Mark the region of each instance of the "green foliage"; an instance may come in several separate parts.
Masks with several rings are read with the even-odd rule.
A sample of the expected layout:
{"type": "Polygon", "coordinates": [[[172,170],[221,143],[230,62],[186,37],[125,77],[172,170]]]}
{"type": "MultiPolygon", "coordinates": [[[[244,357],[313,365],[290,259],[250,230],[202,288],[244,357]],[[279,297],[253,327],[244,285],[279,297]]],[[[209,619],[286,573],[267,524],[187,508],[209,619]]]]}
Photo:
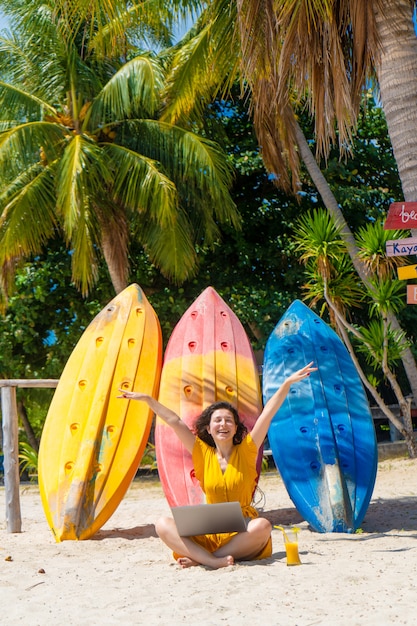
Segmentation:
{"type": "Polygon", "coordinates": [[[294,239],[296,243],[295,253],[300,253],[300,260],[306,263],[309,259],[313,258],[318,265],[324,268],[329,262],[337,262],[340,257],[344,255],[346,251],[346,247],[340,236],[341,228],[343,227],[337,225],[326,210],[322,209],[318,209],[301,215],[297,222],[294,239]]]}
{"type": "Polygon", "coordinates": [[[21,475],[23,472],[27,472],[31,481],[36,481],[38,472],[38,454],[30,445],[23,441],[19,442],[19,459],[21,460],[20,469],[21,475]]]}
{"type": "Polygon", "coordinates": [[[157,469],[157,462],[156,458],[155,445],[149,442],[148,442],[141,460],[140,463],[140,468],[146,469],[150,471],[153,471],[157,469]]]}
{"type": "Polygon", "coordinates": [[[378,314],[385,316],[389,312],[397,312],[403,308],[405,299],[405,288],[402,282],[391,277],[383,278],[377,277],[371,281],[371,285],[369,289],[371,300],[369,310],[371,315],[378,314]]]}
{"type": "Polygon", "coordinates": [[[357,244],[360,250],[358,256],[365,264],[370,272],[382,278],[390,278],[398,267],[408,263],[406,257],[391,256],[387,256],[386,251],[386,245],[389,240],[394,240],[403,238],[407,235],[407,231],[401,230],[385,230],[381,221],[376,221],[367,224],[359,228],[355,236],[357,244]]]}
{"type": "MultiPolygon", "coordinates": [[[[323,303],[323,308],[328,305],[331,320],[336,321],[340,324],[340,318],[355,318],[353,307],[361,307],[366,312],[365,317],[374,316],[367,324],[359,327],[345,322],[345,332],[350,333],[360,362],[360,356],[364,356],[364,366],[370,366],[379,376],[379,382],[372,377],[374,388],[378,387],[387,372],[382,366],[386,364],[391,370],[398,366],[405,349],[410,345],[404,331],[394,331],[387,322],[387,315],[392,312],[396,312],[404,306],[404,288],[400,281],[393,279],[391,266],[380,259],[385,256],[386,236],[378,223],[361,228],[357,239],[358,245],[363,244],[358,254],[368,263],[369,273],[368,285],[362,284],[354,269],[353,264],[340,239],[340,231],[326,212],[319,210],[312,215],[308,214],[300,218],[295,229],[295,241],[302,260],[307,261],[306,274],[308,281],[303,287],[306,298],[314,304],[323,303]],[[340,313],[338,317],[334,309],[340,313]]],[[[372,376],[368,376],[369,383],[372,376]]]]}
{"type": "Polygon", "coordinates": [[[325,289],[333,301],[337,302],[339,306],[344,311],[361,308],[364,297],[364,292],[356,277],[351,260],[346,254],[339,259],[335,259],[330,271],[329,275],[325,280],[322,274],[317,272],[317,267],[314,261],[310,260],[305,270],[305,277],[307,280],[302,287],[303,297],[314,305],[321,302],[323,303],[323,309],[325,309],[324,302],[325,289]]]}
{"type": "Polygon", "coordinates": [[[395,199],[401,199],[403,195],[401,184],[387,129],[383,108],[377,105],[369,91],[363,102],[352,147],[347,158],[341,159],[338,149],[333,149],[328,159],[322,163],[322,171],[341,207],[344,215],[352,231],[355,232],[368,221],[373,222],[384,222],[389,204],[395,199]]]}
{"type": "MultiPolygon", "coordinates": [[[[92,297],[83,299],[71,281],[71,259],[62,243],[57,239],[45,254],[22,266],[17,273],[14,294],[10,299],[7,311],[0,319],[0,378],[58,378],[69,355],[82,333],[92,319],[113,296],[111,284],[102,267],[102,279],[95,289],[92,297]]],[[[41,394],[44,390],[36,390],[36,395],[41,394]]],[[[50,394],[50,390],[45,390],[46,394],[50,394]]]]}
{"type": "Polygon", "coordinates": [[[398,330],[394,330],[390,327],[387,329],[381,319],[371,319],[367,327],[360,327],[359,329],[364,341],[357,342],[357,350],[365,356],[365,360],[375,371],[379,371],[384,357],[384,351],[385,341],[387,344],[387,358],[389,367],[393,368],[398,364],[405,349],[409,345],[404,331],[398,330]]]}

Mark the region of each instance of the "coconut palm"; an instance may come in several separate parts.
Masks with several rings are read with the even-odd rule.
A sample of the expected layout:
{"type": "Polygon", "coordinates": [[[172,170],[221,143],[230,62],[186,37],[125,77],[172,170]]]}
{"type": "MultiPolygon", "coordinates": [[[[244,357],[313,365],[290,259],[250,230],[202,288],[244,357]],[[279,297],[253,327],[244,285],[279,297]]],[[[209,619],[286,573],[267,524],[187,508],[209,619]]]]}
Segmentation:
{"type": "Polygon", "coordinates": [[[94,33],[87,15],[72,24],[79,14],[56,10],[56,2],[20,2],[15,0],[14,33],[0,39],[0,73],[5,79],[0,82],[0,264],[4,284],[21,258],[38,253],[51,237],[64,236],[71,254],[74,280],[85,293],[96,280],[98,257],[104,255],[116,292],[126,286],[128,271],[128,246],[130,237],[138,238],[151,260],[165,275],[179,282],[195,273],[197,260],[196,246],[210,245],[218,236],[217,222],[230,222],[237,227],[240,220],[228,191],[232,175],[224,156],[216,145],[190,131],[162,121],[159,116],[165,76],[163,66],[155,54],[138,51],[125,36],[126,54],[115,48],[112,56],[100,57],[89,44],[94,33]]]}

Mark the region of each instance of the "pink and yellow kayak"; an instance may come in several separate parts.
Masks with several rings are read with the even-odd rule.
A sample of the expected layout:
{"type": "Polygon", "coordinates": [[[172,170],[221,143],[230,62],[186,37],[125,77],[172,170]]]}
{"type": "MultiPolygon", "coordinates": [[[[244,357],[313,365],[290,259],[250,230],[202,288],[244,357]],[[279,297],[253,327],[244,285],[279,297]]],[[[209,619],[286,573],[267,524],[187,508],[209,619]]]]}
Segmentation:
{"type": "MultiPolygon", "coordinates": [[[[216,401],[225,400],[236,406],[242,420],[250,432],[262,408],[262,403],[258,370],[250,342],[239,319],[212,287],[208,287],[195,301],[184,314],[174,329],[166,348],[161,377],[159,401],[173,410],[192,428],[197,418],[206,407],[216,401]]],[[[158,418],[156,422],[155,439],[159,475],[168,503],[172,506],[203,503],[204,495],[194,474],[191,456],[168,426],[158,418]]]]}
{"type": "Polygon", "coordinates": [[[158,318],[140,287],[134,283],[117,296],[97,315],[84,332],[66,364],[50,406],[42,435],[39,454],[39,486],[45,514],[57,542],[68,540],[88,539],[110,518],[125,494],[135,474],[147,443],[153,416],[147,405],[141,402],[128,402],[117,398],[119,388],[136,389],[157,396],[162,362],[162,341],[158,318]]]}

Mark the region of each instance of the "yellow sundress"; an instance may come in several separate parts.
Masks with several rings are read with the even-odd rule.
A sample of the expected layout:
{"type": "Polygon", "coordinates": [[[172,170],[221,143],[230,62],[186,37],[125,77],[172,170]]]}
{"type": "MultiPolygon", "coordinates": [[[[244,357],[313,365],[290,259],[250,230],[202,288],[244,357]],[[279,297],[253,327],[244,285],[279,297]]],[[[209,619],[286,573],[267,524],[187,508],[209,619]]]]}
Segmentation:
{"type": "MultiPolygon", "coordinates": [[[[226,469],[223,473],[216,453],[216,449],[210,446],[197,437],[192,456],[196,478],[199,480],[202,489],[206,496],[206,500],[208,504],[232,501],[240,501],[244,517],[251,519],[258,517],[258,512],[251,504],[252,498],[257,482],[256,462],[258,451],[249,433],[241,443],[235,446],[226,469]]],[[[236,533],[213,534],[197,536],[191,539],[212,553],[229,542],[236,533]]],[[[272,538],[268,542],[254,559],[263,559],[272,555],[272,538]]],[[[174,554],[175,559],[181,555],[174,554]]]]}

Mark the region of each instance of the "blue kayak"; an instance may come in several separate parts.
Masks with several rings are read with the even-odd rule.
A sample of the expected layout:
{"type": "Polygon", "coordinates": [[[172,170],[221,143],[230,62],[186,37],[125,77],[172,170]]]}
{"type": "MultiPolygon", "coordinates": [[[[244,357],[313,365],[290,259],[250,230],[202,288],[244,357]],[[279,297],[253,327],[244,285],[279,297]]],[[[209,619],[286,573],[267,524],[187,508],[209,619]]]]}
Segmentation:
{"type": "Polygon", "coordinates": [[[372,416],[363,386],[353,361],[339,336],[320,318],[300,301],[296,300],[290,306],[269,337],[265,350],[263,372],[263,393],[264,403],[270,398],[289,374],[312,361],[319,369],[308,378],[292,386],[286,399],[273,419],[268,434],[272,454],[290,497],[298,511],[314,530],[321,532],[353,532],[359,528],[367,510],[373,491],[377,469],[377,444],[372,416]]]}

